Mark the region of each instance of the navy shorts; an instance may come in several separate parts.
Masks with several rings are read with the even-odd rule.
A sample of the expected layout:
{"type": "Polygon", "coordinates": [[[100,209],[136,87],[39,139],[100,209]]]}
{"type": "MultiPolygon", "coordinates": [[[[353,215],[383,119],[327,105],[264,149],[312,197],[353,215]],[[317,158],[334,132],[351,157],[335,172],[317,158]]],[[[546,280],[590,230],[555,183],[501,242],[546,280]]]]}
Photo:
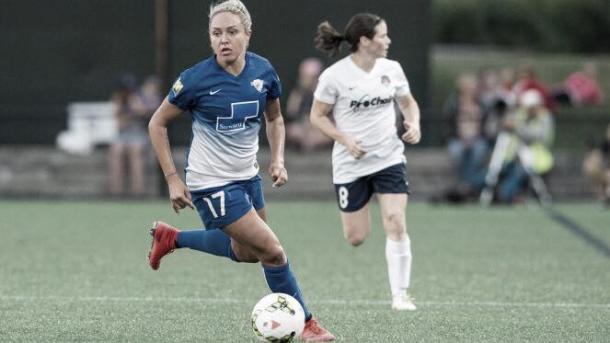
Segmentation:
{"type": "Polygon", "coordinates": [[[193,202],[204,224],[206,229],[221,229],[239,219],[252,209],[259,210],[265,206],[262,188],[262,180],[258,175],[248,180],[236,181],[223,186],[201,190],[191,192],[193,202]]]}
{"type": "Polygon", "coordinates": [[[343,184],[335,184],[335,192],[338,205],[341,211],[346,212],[354,212],[365,206],[369,201],[373,193],[383,194],[386,193],[401,193],[410,194],[406,166],[403,162],[386,168],[372,174],[361,177],[352,182],[343,184]]]}

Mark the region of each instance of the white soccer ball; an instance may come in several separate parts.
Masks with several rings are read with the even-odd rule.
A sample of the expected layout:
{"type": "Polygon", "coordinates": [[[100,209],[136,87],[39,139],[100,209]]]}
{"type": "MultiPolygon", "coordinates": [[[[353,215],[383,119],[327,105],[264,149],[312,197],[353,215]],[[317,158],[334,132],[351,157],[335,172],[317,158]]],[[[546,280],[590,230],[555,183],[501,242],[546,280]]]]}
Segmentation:
{"type": "Polygon", "coordinates": [[[262,298],[254,307],[251,317],[252,328],[257,337],[261,341],[279,343],[288,342],[292,342],[295,338],[300,336],[304,328],[305,316],[303,308],[295,298],[287,294],[281,293],[272,293],[262,298]]]}

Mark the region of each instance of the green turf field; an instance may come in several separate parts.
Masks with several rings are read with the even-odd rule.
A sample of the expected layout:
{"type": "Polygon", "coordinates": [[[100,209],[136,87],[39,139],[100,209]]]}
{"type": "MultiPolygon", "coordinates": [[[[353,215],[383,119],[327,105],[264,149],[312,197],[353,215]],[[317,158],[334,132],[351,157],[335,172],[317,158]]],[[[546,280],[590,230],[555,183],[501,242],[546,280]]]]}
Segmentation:
{"type": "MultiPolygon", "coordinates": [[[[384,252],[384,237],[377,224],[371,238],[360,248],[351,248],[343,239],[335,204],[328,202],[270,202],[268,207],[271,224],[284,244],[311,310],[343,342],[610,342],[610,256],[551,219],[537,207],[483,209],[476,207],[438,207],[414,203],[409,206],[408,220],[414,255],[412,291],[420,308],[416,312],[401,313],[390,311],[384,252]]],[[[186,228],[199,227],[199,218],[191,211],[175,216],[166,202],[23,202],[1,201],[0,209],[0,342],[255,342],[249,323],[251,307],[268,292],[259,265],[240,264],[188,250],[178,251],[164,259],[159,272],[149,270],[146,257],[150,243],[147,230],[153,219],[162,219],[186,228]]],[[[610,212],[596,205],[569,204],[555,207],[606,247],[610,244],[610,212]]],[[[380,223],[375,209],[374,222],[380,223]]]]}

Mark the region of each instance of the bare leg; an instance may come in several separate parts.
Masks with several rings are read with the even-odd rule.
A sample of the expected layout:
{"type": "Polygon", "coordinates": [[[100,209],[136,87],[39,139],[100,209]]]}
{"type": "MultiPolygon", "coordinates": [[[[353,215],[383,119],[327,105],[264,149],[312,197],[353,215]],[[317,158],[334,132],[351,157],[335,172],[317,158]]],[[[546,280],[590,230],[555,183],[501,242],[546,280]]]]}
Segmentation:
{"type": "MultiPolygon", "coordinates": [[[[225,227],[225,231],[238,245],[238,249],[246,247],[263,265],[273,266],[277,266],[285,264],[287,260],[282,247],[277,237],[253,208],[248,213],[235,222],[225,227]]],[[[232,248],[234,243],[232,241],[232,248]]]]}
{"type": "Polygon", "coordinates": [[[384,229],[388,238],[394,241],[402,241],[406,236],[407,227],[406,220],[407,194],[378,194],[378,199],[379,201],[382,219],[384,229]]]}
{"type": "Polygon", "coordinates": [[[352,246],[358,246],[363,243],[366,238],[371,234],[371,222],[368,202],[364,207],[354,212],[341,212],[341,218],[343,226],[344,237],[352,246]]]}
{"type": "Polygon", "coordinates": [[[383,225],[387,236],[386,243],[386,256],[391,292],[393,297],[392,308],[399,310],[415,310],[416,308],[411,299],[406,293],[410,283],[411,265],[412,259],[410,239],[406,231],[405,213],[407,204],[407,194],[379,194],[378,197],[380,205],[383,225]]]}
{"type": "Polygon", "coordinates": [[[124,175],[123,160],[122,162],[125,145],[119,143],[111,144],[108,155],[108,163],[109,171],[108,176],[109,190],[111,194],[116,195],[121,194],[123,190],[123,173],[124,175]]]}
{"type": "Polygon", "coordinates": [[[145,190],[145,185],[144,154],[144,145],[130,145],[129,148],[130,175],[131,186],[130,190],[133,195],[140,195],[144,194],[145,190]]]}
{"type": "MultiPolygon", "coordinates": [[[[234,253],[238,260],[242,262],[253,263],[259,262],[259,260],[254,252],[247,246],[243,244],[239,243],[235,240],[231,238],[231,247],[234,253]]],[[[266,208],[262,208],[256,211],[258,215],[265,223],[267,218],[266,215],[266,208]]]]}

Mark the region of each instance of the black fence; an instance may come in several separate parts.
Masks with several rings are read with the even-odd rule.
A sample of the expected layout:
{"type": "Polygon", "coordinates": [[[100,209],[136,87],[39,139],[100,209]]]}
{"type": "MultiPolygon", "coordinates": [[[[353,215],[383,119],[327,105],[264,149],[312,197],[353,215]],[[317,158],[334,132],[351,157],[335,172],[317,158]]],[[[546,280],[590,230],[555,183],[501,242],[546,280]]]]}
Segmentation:
{"type": "MultiPolygon", "coordinates": [[[[0,45],[2,80],[0,84],[0,144],[53,144],[58,133],[66,127],[66,105],[76,101],[102,101],[109,98],[115,77],[122,72],[131,72],[142,78],[155,72],[154,0],[113,1],[101,0],[56,0],[45,2],[30,0],[3,0],[0,15],[0,31],[4,33],[0,45]]],[[[351,15],[364,11],[374,12],[387,19],[393,42],[389,57],[401,62],[410,81],[413,92],[425,109],[428,103],[429,54],[430,38],[430,4],[428,0],[393,1],[339,0],[327,1],[260,0],[245,2],[253,16],[254,28],[250,49],[271,59],[281,77],[287,92],[294,83],[298,63],[305,57],[314,56],[323,57],[313,49],[313,37],[318,23],[326,19],[342,30],[351,15]]],[[[210,1],[181,0],[170,2],[170,50],[169,73],[172,77],[210,54],[207,32],[207,17],[210,1]]],[[[191,119],[186,117],[173,128],[175,143],[186,144],[189,138],[188,126],[191,119]]],[[[332,60],[323,58],[329,65],[332,60]]]]}

